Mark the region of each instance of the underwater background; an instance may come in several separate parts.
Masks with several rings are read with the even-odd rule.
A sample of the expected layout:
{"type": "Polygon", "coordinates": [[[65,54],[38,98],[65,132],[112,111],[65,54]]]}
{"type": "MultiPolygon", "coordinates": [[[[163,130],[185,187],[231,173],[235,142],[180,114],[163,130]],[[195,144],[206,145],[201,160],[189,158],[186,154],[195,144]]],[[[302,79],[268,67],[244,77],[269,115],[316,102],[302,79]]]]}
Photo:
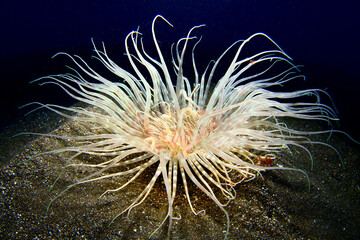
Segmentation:
{"type": "MultiPolygon", "coordinates": [[[[340,120],[339,125],[334,127],[345,131],[359,140],[360,128],[358,111],[360,83],[359,59],[360,53],[360,44],[356,36],[360,26],[360,19],[358,15],[359,5],[358,1],[331,1],[295,0],[291,1],[273,0],[258,0],[186,1],[164,0],[150,1],[146,0],[132,1],[113,0],[105,1],[87,0],[67,1],[47,1],[43,0],[21,1],[2,1],[0,17],[1,34],[0,43],[1,47],[0,56],[1,80],[0,97],[0,129],[20,119],[29,109],[17,109],[22,105],[32,101],[36,101],[60,104],[71,100],[64,92],[55,87],[48,86],[44,88],[27,83],[42,76],[68,72],[63,65],[71,63],[64,57],[50,58],[56,53],[61,51],[79,55],[89,60],[92,53],[91,37],[100,48],[102,40],[106,45],[110,57],[121,66],[121,61],[128,61],[122,55],[124,51],[124,37],[139,26],[147,44],[151,44],[151,22],[155,15],[160,14],[167,18],[174,26],[173,28],[162,23],[157,25],[158,39],[164,52],[170,48],[171,43],[184,36],[192,26],[202,24],[207,26],[194,32],[194,36],[204,36],[197,50],[196,56],[204,66],[212,59],[216,58],[234,41],[246,38],[255,32],[264,32],[274,39],[293,60],[296,65],[305,65],[300,69],[307,77],[307,81],[294,81],[289,84],[296,84],[298,88],[318,88],[326,90],[334,100],[340,120]]],[[[332,105],[324,96],[323,102],[332,105]]]]}
{"type": "MultiPolygon", "coordinates": [[[[0,2],[0,71],[0,198],[0,239],[42,239],[46,238],[63,239],[114,239],[147,238],[158,225],[166,209],[165,196],[161,183],[157,184],[150,196],[149,202],[132,213],[129,220],[122,216],[109,227],[109,221],[126,205],[124,199],[131,199],[150,177],[146,175],[133,190],[101,201],[98,197],[108,182],[86,186],[80,191],[76,190],[53,205],[49,212],[45,211],[50,200],[69,184],[65,181],[52,191],[48,191],[59,174],[60,157],[54,155],[37,158],[27,164],[18,164],[47,149],[55,148],[58,143],[53,139],[34,138],[27,136],[20,138],[8,137],[20,132],[49,132],[58,127],[62,131],[72,129],[72,125],[51,114],[36,113],[23,116],[33,108],[18,108],[32,101],[70,106],[75,102],[60,87],[48,85],[43,87],[28,82],[43,76],[70,72],[64,65],[74,66],[69,58],[61,56],[51,59],[55,53],[64,52],[81,56],[99,72],[105,67],[90,58],[94,54],[91,37],[99,48],[104,41],[109,56],[115,63],[127,69],[127,58],[124,54],[124,41],[127,34],[138,27],[144,38],[145,50],[153,56],[151,25],[154,15],[161,14],[175,26],[173,28],[160,21],[156,25],[157,38],[166,60],[170,63],[170,45],[187,34],[189,29],[195,25],[206,24],[204,28],[196,29],[193,34],[202,39],[195,52],[199,72],[203,70],[211,59],[217,59],[229,45],[240,39],[245,39],[255,32],[265,32],[292,58],[306,76],[306,81],[296,80],[286,84],[284,90],[317,88],[327,91],[335,103],[340,121],[332,126],[320,125],[300,121],[288,122],[298,129],[338,129],[350,134],[356,140],[360,140],[359,107],[360,76],[359,65],[360,47],[358,33],[360,28],[359,3],[355,1],[297,0],[293,1],[275,0],[209,0],[205,1],[145,0],[102,0],[67,0],[57,1],[30,0],[0,2]]],[[[237,186],[238,196],[227,208],[231,216],[230,239],[359,239],[360,233],[360,146],[341,134],[334,134],[328,143],[338,150],[342,158],[329,148],[319,145],[309,147],[314,159],[313,170],[307,155],[297,149],[290,153],[285,151],[279,155],[279,164],[287,161],[294,168],[302,169],[308,173],[311,185],[309,192],[303,176],[284,171],[268,171],[256,180],[237,186]]],[[[205,196],[199,195],[198,208],[206,207],[207,215],[196,216],[190,211],[185,199],[180,193],[176,206],[184,212],[181,221],[175,221],[174,238],[222,239],[225,222],[221,211],[205,196]]],[[[323,95],[320,101],[333,107],[330,99],[323,95]]],[[[254,50],[261,49],[262,41],[256,41],[252,46],[254,50]]],[[[327,136],[315,136],[315,140],[326,142],[327,136]]],[[[198,189],[193,187],[192,192],[197,193],[198,189]]]]}

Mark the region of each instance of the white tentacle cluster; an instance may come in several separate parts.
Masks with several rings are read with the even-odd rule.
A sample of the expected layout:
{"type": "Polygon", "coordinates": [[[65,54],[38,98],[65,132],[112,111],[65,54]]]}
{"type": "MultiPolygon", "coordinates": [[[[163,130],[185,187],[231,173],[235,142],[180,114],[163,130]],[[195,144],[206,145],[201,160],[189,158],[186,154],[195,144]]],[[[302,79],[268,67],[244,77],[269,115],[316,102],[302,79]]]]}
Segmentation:
{"type": "MultiPolygon", "coordinates": [[[[181,178],[189,204],[195,215],[199,213],[193,208],[188,189],[188,183],[192,182],[221,208],[227,218],[226,236],[229,230],[229,216],[224,207],[228,202],[223,203],[219,199],[220,193],[229,201],[235,197],[234,185],[253,179],[259,171],[271,169],[296,170],[282,167],[259,164],[258,159],[267,157],[276,158],[276,153],[292,144],[307,149],[301,144],[310,142],[306,136],[311,133],[288,128],[278,121],[279,117],[327,121],[336,119],[334,110],[318,101],[321,90],[313,89],[288,92],[271,90],[293,80],[302,78],[292,60],[270,37],[263,33],[257,33],[244,40],[235,42],[215,61],[211,61],[203,73],[199,74],[196,66],[194,52],[198,42],[193,45],[192,58],[193,80],[184,76],[185,55],[190,44],[195,38],[191,33],[204,25],[194,26],[186,36],[172,46],[173,57],[171,65],[164,58],[155,34],[155,24],[160,19],[172,26],[164,17],[159,15],[154,18],[152,26],[152,38],[158,56],[152,57],[146,54],[139,31],[133,31],[128,34],[125,40],[126,55],[132,67],[131,71],[124,70],[110,59],[104,47],[101,51],[94,45],[96,57],[104,66],[118,78],[116,82],[106,79],[90,67],[82,58],[63,53],[71,58],[80,71],[73,69],[73,74],[53,75],[38,79],[43,84],[56,84],[74,99],[92,106],[92,110],[75,107],[67,107],[49,104],[40,104],[40,108],[44,107],[75,121],[97,127],[98,131],[74,137],[43,134],[52,137],[75,140],[78,144],[60,149],[56,149],[42,154],[68,152],[74,154],[67,162],[67,166],[92,168],[93,172],[67,187],[59,196],[69,189],[81,184],[119,176],[130,175],[130,181],[116,189],[107,189],[105,193],[119,191],[138,178],[150,166],[157,166],[153,177],[137,198],[122,213],[130,210],[143,202],[160,176],[164,183],[169,205],[167,214],[164,220],[169,220],[169,235],[174,217],[173,205],[178,185],[178,179],[181,178]],[[256,38],[263,38],[273,48],[251,55],[246,55],[245,50],[249,42],[256,38]],[[108,160],[96,164],[84,162],[74,164],[73,160],[80,155],[107,156],[108,160]],[[223,73],[219,74],[219,65],[224,59],[231,57],[223,73]],[[296,102],[304,97],[314,101],[306,102],[296,102]],[[175,73],[170,73],[169,64],[175,73]],[[113,169],[125,169],[117,171],[113,169]]],[[[314,132],[319,134],[330,131],[314,132]]]]}

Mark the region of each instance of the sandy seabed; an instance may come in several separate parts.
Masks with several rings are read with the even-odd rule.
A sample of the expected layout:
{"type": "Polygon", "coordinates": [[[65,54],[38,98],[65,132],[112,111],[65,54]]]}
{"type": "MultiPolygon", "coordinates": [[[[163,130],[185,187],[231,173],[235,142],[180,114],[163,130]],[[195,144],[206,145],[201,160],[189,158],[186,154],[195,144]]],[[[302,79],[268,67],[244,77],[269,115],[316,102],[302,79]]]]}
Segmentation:
{"type": "MultiPolygon", "coordinates": [[[[1,159],[0,180],[0,239],[147,239],[150,235],[161,223],[166,214],[168,206],[164,186],[159,178],[148,198],[139,206],[133,209],[130,213],[121,215],[110,224],[112,220],[128,206],[145,187],[157,168],[149,168],[132,184],[123,190],[116,193],[100,196],[106,189],[118,187],[122,183],[126,182],[126,178],[111,179],[75,186],[53,202],[47,211],[48,203],[76,179],[87,172],[80,169],[68,168],[50,191],[50,188],[58,177],[66,160],[66,154],[51,154],[30,158],[38,153],[64,146],[64,142],[53,138],[20,135],[16,137],[10,137],[20,132],[65,133],[87,131],[84,127],[55,116],[51,113],[37,112],[26,117],[19,122],[3,130],[0,134],[0,155],[1,159]]],[[[230,224],[229,239],[360,239],[360,146],[341,134],[333,134],[328,143],[338,150],[343,160],[330,148],[323,145],[307,145],[314,158],[314,166],[311,171],[311,161],[305,150],[293,146],[279,155],[274,164],[301,169],[308,173],[311,187],[309,191],[305,175],[294,171],[267,171],[255,180],[239,184],[235,187],[238,196],[225,207],[230,216],[230,224]]],[[[189,190],[195,209],[207,211],[197,216],[192,213],[185,197],[185,192],[180,182],[174,206],[175,216],[181,216],[181,220],[175,220],[171,233],[171,239],[224,239],[227,221],[223,212],[193,184],[189,184],[189,190]]],[[[288,126],[298,129],[307,128],[317,129],[327,127],[321,123],[292,120],[287,122],[288,126]]],[[[153,235],[152,239],[162,239],[167,236],[167,222],[153,235]]],[[[313,136],[313,140],[326,142],[327,136],[313,136]]]]}

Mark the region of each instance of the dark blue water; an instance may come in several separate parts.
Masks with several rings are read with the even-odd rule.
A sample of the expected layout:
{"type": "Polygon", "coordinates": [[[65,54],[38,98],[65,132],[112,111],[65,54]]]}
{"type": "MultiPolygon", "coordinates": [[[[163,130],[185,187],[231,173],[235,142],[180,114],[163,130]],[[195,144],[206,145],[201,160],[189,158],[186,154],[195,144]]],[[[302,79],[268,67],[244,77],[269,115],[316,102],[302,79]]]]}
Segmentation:
{"type": "Polygon", "coordinates": [[[338,108],[340,119],[340,128],[360,139],[360,128],[357,123],[360,82],[359,64],[360,48],[356,34],[360,26],[357,1],[321,1],[299,0],[294,1],[266,0],[217,1],[213,0],[201,1],[181,1],[169,0],[149,1],[145,0],[139,1],[27,1],[1,2],[0,24],[1,28],[0,46],[1,86],[0,93],[0,127],[5,126],[21,118],[27,110],[18,110],[17,107],[31,101],[64,103],[70,101],[60,89],[27,84],[32,80],[45,75],[66,72],[63,65],[69,62],[64,59],[51,59],[52,55],[60,51],[81,55],[88,59],[92,53],[91,36],[99,45],[103,40],[111,51],[110,56],[115,59],[121,61],[124,50],[123,42],[126,34],[140,26],[140,31],[144,34],[145,42],[151,42],[151,21],[156,14],[162,14],[175,26],[172,28],[163,23],[158,23],[159,39],[165,51],[172,42],[185,35],[190,27],[200,24],[207,24],[206,28],[198,30],[195,35],[203,36],[199,58],[206,64],[208,60],[215,58],[234,41],[245,38],[256,32],[264,32],[271,36],[294,60],[296,64],[306,65],[303,69],[308,79],[303,86],[307,88],[321,88],[329,92],[338,108]]]}

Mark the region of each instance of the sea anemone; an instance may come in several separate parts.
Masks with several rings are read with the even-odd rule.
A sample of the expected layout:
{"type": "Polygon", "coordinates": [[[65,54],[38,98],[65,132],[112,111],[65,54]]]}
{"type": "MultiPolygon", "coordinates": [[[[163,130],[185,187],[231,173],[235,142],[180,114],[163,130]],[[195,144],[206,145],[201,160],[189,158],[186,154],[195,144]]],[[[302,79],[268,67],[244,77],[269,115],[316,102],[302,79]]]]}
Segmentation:
{"type": "Polygon", "coordinates": [[[200,214],[193,208],[187,184],[191,182],[217,204],[227,217],[226,238],[229,230],[229,215],[224,208],[235,196],[234,186],[242,182],[254,179],[261,171],[273,169],[303,171],[270,164],[279,152],[293,145],[301,147],[311,154],[302,144],[312,142],[305,136],[329,132],[329,130],[313,132],[292,129],[280,121],[284,117],[309,120],[322,120],[328,122],[337,118],[334,112],[329,106],[319,103],[319,93],[326,93],[319,89],[298,90],[289,92],[281,91],[283,84],[296,79],[304,79],[290,57],[265,33],[257,33],[244,40],[236,41],[215,61],[211,61],[202,74],[198,73],[194,53],[199,41],[193,44],[191,56],[193,79],[184,76],[185,53],[191,41],[195,41],[192,31],[204,25],[195,26],[171,48],[172,58],[172,65],[166,62],[155,33],[155,24],[159,18],[172,26],[163,16],[157,14],[152,23],[152,35],[157,57],[152,57],[146,52],[138,30],[130,32],[125,39],[126,56],[132,68],[131,73],[120,67],[110,59],[103,44],[103,50],[99,50],[93,42],[96,58],[112,73],[119,78],[119,81],[110,81],[94,70],[81,57],[60,53],[69,56],[81,71],[73,70],[72,74],[53,75],[34,80],[46,84],[54,84],[60,87],[73,98],[90,106],[87,108],[35,103],[72,120],[89,126],[87,135],[71,136],[48,134],[41,135],[70,140],[74,145],[41,153],[43,154],[67,152],[72,154],[67,161],[65,167],[77,167],[90,169],[90,173],[67,187],[53,201],[70,189],[82,184],[128,175],[129,181],[117,188],[104,190],[104,194],[120,191],[140,177],[146,169],[154,169],[154,174],[147,185],[131,204],[118,215],[129,211],[143,202],[152,190],[156,181],[160,178],[164,183],[168,204],[167,214],[159,227],[168,220],[168,237],[174,217],[173,205],[177,190],[178,182],[182,182],[189,205],[194,214],[200,214]],[[270,49],[253,54],[245,50],[252,39],[264,39],[270,49]],[[99,157],[100,162],[87,162],[85,156],[99,157]]]}

